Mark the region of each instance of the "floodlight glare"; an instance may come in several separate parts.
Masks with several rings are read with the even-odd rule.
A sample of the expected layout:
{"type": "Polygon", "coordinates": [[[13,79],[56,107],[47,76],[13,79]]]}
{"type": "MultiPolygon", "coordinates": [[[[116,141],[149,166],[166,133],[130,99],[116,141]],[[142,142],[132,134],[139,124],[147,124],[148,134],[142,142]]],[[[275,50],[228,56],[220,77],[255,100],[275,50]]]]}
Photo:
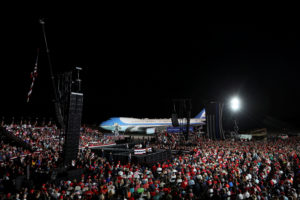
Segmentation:
{"type": "Polygon", "coordinates": [[[234,111],[236,111],[240,109],[240,100],[236,97],[235,97],[231,99],[230,103],[231,105],[231,109],[234,111]]]}

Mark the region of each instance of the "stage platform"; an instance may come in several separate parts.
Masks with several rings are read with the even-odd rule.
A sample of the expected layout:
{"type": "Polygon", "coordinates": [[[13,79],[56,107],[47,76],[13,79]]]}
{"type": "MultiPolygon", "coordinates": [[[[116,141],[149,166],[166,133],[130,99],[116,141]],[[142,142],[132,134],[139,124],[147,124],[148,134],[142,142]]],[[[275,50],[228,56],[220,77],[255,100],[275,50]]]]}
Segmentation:
{"type": "Polygon", "coordinates": [[[129,157],[130,152],[131,154],[131,162],[138,164],[149,165],[154,164],[158,162],[163,162],[171,159],[172,155],[172,154],[171,150],[157,149],[153,149],[153,152],[149,152],[144,154],[134,154],[134,149],[132,148],[128,148],[127,150],[126,145],[121,144],[123,145],[116,145],[108,147],[103,147],[91,150],[97,154],[97,155],[102,156],[102,148],[103,150],[104,155],[108,160],[111,154],[113,158],[114,163],[119,161],[123,164],[124,164],[128,163],[129,157]]]}
{"type": "MultiPolygon", "coordinates": [[[[147,154],[142,154],[134,155],[132,152],[131,161],[132,162],[137,164],[150,165],[154,164],[158,162],[162,162],[166,161],[172,157],[171,151],[167,150],[163,150],[159,149],[154,152],[146,153],[147,154]]],[[[113,156],[115,161],[116,160],[117,160],[124,164],[128,162],[129,156],[129,152],[124,152],[120,153],[115,153],[113,156]]]]}
{"type": "Polygon", "coordinates": [[[95,145],[81,146],[80,145],[79,149],[89,148],[92,149],[102,148],[114,146],[117,144],[115,143],[109,143],[109,144],[95,145]]]}

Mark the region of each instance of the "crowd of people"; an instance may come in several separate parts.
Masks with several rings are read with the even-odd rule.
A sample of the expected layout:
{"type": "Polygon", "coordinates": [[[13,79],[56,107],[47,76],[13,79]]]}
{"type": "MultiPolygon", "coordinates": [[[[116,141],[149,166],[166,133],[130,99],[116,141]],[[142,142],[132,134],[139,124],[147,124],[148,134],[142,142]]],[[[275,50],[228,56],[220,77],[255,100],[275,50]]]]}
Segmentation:
{"type": "Polygon", "coordinates": [[[202,136],[197,132],[190,132],[189,137],[187,138],[181,133],[176,133],[158,132],[160,133],[156,133],[156,141],[155,145],[153,144],[156,148],[168,149],[177,150],[188,150],[193,146],[197,145],[202,139],[202,136]]]}
{"type": "Polygon", "coordinates": [[[80,142],[80,148],[89,147],[93,146],[93,147],[97,146],[113,144],[115,140],[118,140],[123,139],[122,136],[115,137],[113,136],[107,136],[97,130],[90,128],[83,128],[81,129],[80,142]]]}
{"type": "MultiPolygon", "coordinates": [[[[1,141],[0,146],[0,199],[102,199],[137,199],[141,200],[156,199],[292,199],[299,199],[300,191],[300,153],[300,137],[291,137],[285,140],[278,139],[254,141],[233,141],[229,140],[215,141],[202,138],[195,135],[190,137],[188,142],[183,143],[179,135],[171,135],[166,133],[158,134],[156,141],[152,142],[148,145],[155,148],[184,149],[181,154],[174,155],[164,162],[147,165],[142,165],[135,163],[121,163],[107,158],[102,154],[98,155],[88,148],[80,148],[78,158],[74,164],[75,168],[83,169],[83,173],[80,178],[56,182],[49,179],[40,184],[26,184],[17,189],[15,179],[19,176],[27,176],[28,172],[39,171],[50,173],[58,166],[61,161],[59,151],[60,147],[59,130],[55,127],[44,127],[36,131],[22,130],[18,128],[7,127],[5,128],[34,147],[31,152],[22,148],[1,141]]],[[[85,144],[91,139],[103,141],[104,135],[98,134],[95,138],[96,130],[83,131],[81,137],[85,144]]]]}
{"type": "MultiPolygon", "coordinates": [[[[62,146],[64,142],[60,131],[55,124],[50,126],[36,126],[25,124],[22,125],[14,124],[4,126],[8,132],[19,138],[31,146],[35,151],[39,151],[51,149],[57,152],[62,151],[62,146]]],[[[82,148],[92,146],[98,146],[110,144],[113,144],[115,140],[121,139],[118,137],[107,137],[103,135],[100,131],[87,127],[82,127],[80,133],[79,147],[82,148]]]]}

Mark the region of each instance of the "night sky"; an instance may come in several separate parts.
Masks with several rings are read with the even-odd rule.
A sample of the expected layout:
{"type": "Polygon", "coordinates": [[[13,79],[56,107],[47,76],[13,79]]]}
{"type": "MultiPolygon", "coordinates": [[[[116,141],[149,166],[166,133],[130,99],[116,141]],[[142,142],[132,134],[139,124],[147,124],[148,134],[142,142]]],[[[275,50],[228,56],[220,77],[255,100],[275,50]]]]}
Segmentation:
{"type": "MultiPolygon", "coordinates": [[[[192,117],[199,113],[207,102],[214,101],[228,102],[231,96],[237,95],[242,99],[243,109],[235,116],[239,121],[241,129],[268,127],[273,128],[289,127],[294,128],[299,127],[299,92],[300,88],[299,79],[300,31],[294,26],[290,26],[278,23],[246,24],[199,24],[196,32],[189,30],[184,31],[179,27],[166,25],[164,21],[125,16],[116,20],[110,17],[93,18],[82,16],[67,16],[62,19],[58,17],[46,17],[46,31],[54,72],[59,73],[79,66],[83,68],[82,74],[84,98],[83,117],[82,122],[90,124],[97,124],[111,117],[170,118],[172,110],[172,99],[179,98],[190,98],[192,102],[192,117]]],[[[1,102],[0,114],[8,120],[14,115],[17,120],[21,117],[55,118],[48,63],[40,25],[37,16],[24,16],[16,21],[12,18],[2,24],[3,35],[1,39],[1,102]],[[40,48],[39,67],[38,77],[35,83],[30,103],[26,104],[26,97],[31,83],[30,74],[34,66],[37,48],[40,48]]],[[[233,115],[225,108],[225,122],[229,123],[233,115]]]]}

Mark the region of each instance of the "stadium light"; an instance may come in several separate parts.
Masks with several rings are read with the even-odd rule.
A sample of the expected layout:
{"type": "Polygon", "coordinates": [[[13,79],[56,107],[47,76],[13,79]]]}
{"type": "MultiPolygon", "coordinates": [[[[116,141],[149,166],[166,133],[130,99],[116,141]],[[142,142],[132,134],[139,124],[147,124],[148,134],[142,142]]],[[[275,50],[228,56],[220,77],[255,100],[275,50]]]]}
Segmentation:
{"type": "Polygon", "coordinates": [[[230,102],[230,106],[232,110],[232,111],[236,112],[236,111],[240,110],[240,101],[238,97],[233,97],[230,102]]]}

